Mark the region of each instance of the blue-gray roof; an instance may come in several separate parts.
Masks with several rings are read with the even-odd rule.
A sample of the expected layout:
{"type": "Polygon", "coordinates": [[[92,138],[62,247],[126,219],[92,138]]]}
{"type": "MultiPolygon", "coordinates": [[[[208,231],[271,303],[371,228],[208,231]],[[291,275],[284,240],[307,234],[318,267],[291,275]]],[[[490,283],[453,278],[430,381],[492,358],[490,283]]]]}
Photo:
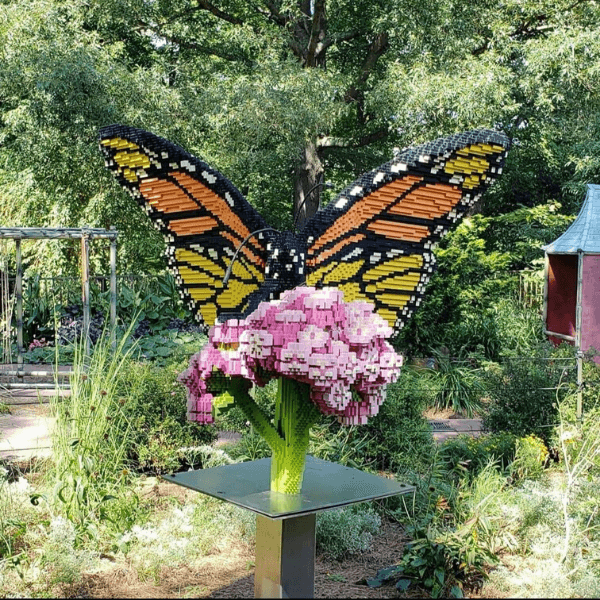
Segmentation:
{"type": "Polygon", "coordinates": [[[554,254],[558,253],[575,254],[580,250],[591,253],[600,253],[600,185],[587,184],[588,191],[583,205],[577,217],[568,230],[553,242],[543,247],[546,253],[554,254]]]}

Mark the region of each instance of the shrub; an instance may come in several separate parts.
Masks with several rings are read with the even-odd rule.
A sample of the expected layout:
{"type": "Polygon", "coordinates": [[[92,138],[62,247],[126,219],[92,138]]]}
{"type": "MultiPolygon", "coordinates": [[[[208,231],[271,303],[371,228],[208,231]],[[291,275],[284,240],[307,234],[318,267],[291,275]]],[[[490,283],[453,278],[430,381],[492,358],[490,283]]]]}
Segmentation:
{"type": "Polygon", "coordinates": [[[25,534],[28,528],[29,514],[32,508],[29,502],[30,487],[28,482],[21,476],[15,481],[9,481],[9,471],[0,464],[0,563],[12,557],[20,552],[25,534]]]}
{"type": "Polygon", "coordinates": [[[439,409],[451,408],[458,413],[465,413],[470,419],[481,407],[480,397],[485,393],[479,370],[473,367],[471,361],[451,358],[446,354],[437,351],[433,353],[436,359],[436,369],[428,369],[428,376],[434,379],[437,389],[432,405],[439,409]]]}
{"type": "Polygon", "coordinates": [[[496,434],[484,435],[478,438],[474,438],[468,435],[460,435],[444,441],[440,446],[440,457],[444,462],[447,469],[453,473],[476,475],[490,462],[496,463],[500,469],[505,470],[515,458],[515,452],[516,436],[508,432],[500,432],[496,434]]]}
{"type": "Polygon", "coordinates": [[[141,363],[131,360],[125,363],[118,387],[119,400],[122,404],[124,413],[131,424],[131,442],[128,446],[127,453],[129,458],[137,468],[158,474],[179,469],[186,464],[185,455],[180,448],[193,447],[212,442],[217,436],[212,426],[203,426],[188,421],[186,414],[187,401],[184,388],[177,380],[178,375],[184,370],[187,361],[173,362],[162,367],[146,362],[141,363]]]}
{"type": "Polygon", "coordinates": [[[354,468],[364,468],[372,464],[372,459],[366,452],[369,443],[368,439],[369,434],[363,431],[361,436],[361,427],[352,426],[348,427],[340,425],[334,417],[324,417],[320,423],[311,428],[308,453],[318,458],[354,468]]]}
{"type": "Polygon", "coordinates": [[[538,479],[541,475],[544,469],[544,465],[548,454],[548,450],[543,440],[532,434],[516,440],[515,456],[514,460],[510,466],[510,471],[513,478],[518,479],[538,479]]]}
{"type": "Polygon", "coordinates": [[[418,481],[413,510],[397,515],[407,523],[405,530],[412,540],[406,544],[404,554],[400,563],[381,570],[366,583],[371,587],[377,587],[390,580],[396,580],[396,587],[403,592],[413,584],[428,590],[432,597],[463,597],[463,588],[478,588],[487,576],[487,567],[497,562],[496,553],[512,541],[501,530],[502,525],[497,515],[505,479],[489,464],[481,470],[477,476],[457,482],[445,477],[445,469],[439,461],[433,461],[432,468],[433,476],[424,476],[418,481]]]}
{"type": "Polygon", "coordinates": [[[230,504],[202,495],[197,495],[192,502],[188,502],[182,508],[179,504],[169,507],[167,512],[156,515],[148,522],[142,525],[136,524],[121,535],[119,541],[119,549],[127,555],[127,560],[137,571],[141,579],[151,578],[158,584],[164,567],[196,566],[202,557],[214,552],[227,552],[233,540],[248,542],[255,537],[255,519],[253,513],[230,504]]]}
{"type": "Polygon", "coordinates": [[[367,437],[363,452],[363,460],[373,461],[373,467],[382,470],[396,470],[407,467],[416,467],[427,463],[434,448],[433,436],[426,420],[423,416],[423,412],[431,395],[430,390],[430,382],[417,370],[409,366],[403,368],[397,382],[387,386],[386,398],[377,416],[369,420],[367,424],[355,429],[355,436],[367,437]]]}
{"type": "Polygon", "coordinates": [[[136,344],[134,358],[141,361],[149,361],[158,366],[164,366],[171,363],[181,363],[206,342],[205,335],[182,332],[175,330],[165,330],[152,335],[147,334],[140,337],[136,340],[136,344]]]}
{"type": "Polygon", "coordinates": [[[551,350],[545,345],[537,356],[526,359],[505,359],[501,365],[488,365],[486,376],[489,401],[485,408],[483,423],[485,428],[493,432],[508,431],[520,437],[526,436],[532,433],[546,441],[552,436],[552,428],[558,420],[557,406],[567,391],[566,382],[574,380],[573,363],[561,359],[565,353],[574,352],[570,347],[556,350],[551,350]]]}
{"type": "Polygon", "coordinates": [[[64,584],[69,585],[75,584],[81,581],[84,571],[93,565],[92,553],[77,546],[77,530],[71,521],[59,516],[54,518],[50,521],[48,535],[42,547],[41,564],[47,572],[50,585],[64,584]]]}
{"type": "Polygon", "coordinates": [[[340,560],[349,554],[355,554],[364,552],[370,548],[374,536],[380,532],[381,519],[375,511],[362,505],[354,505],[349,507],[321,512],[317,516],[316,541],[317,549],[322,553],[336,560],[340,560]]]}
{"type": "Polygon", "coordinates": [[[227,452],[230,457],[237,462],[242,462],[256,460],[268,457],[272,455],[272,450],[264,438],[253,430],[255,429],[250,427],[243,433],[240,441],[230,447],[227,448],[227,452]]]}
{"type": "Polygon", "coordinates": [[[418,533],[414,540],[406,544],[405,552],[399,564],[378,571],[375,577],[366,582],[371,587],[378,587],[388,580],[396,578],[396,588],[404,592],[414,583],[428,590],[433,598],[445,597],[456,598],[464,597],[463,588],[478,588],[487,576],[486,568],[497,563],[497,559],[492,552],[479,542],[475,531],[464,531],[456,532],[446,531],[440,534],[434,528],[430,527],[418,533]]]}

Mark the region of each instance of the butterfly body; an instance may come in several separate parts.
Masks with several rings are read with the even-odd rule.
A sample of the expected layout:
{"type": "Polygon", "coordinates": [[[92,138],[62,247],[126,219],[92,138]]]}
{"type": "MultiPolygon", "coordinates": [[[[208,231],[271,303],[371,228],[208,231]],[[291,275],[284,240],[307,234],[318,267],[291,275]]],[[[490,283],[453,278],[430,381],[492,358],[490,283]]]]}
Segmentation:
{"type": "Polygon", "coordinates": [[[346,301],[368,300],[397,332],[420,304],[435,264],[432,246],[468,211],[500,173],[510,142],[502,133],[480,130],[458,134],[405,150],[389,162],[365,174],[341,192],[334,201],[307,221],[298,233],[273,230],[223,175],[176,145],[143,130],[115,125],[101,129],[100,144],[108,166],[126,190],[140,203],[167,240],[167,257],[181,290],[197,319],[209,326],[218,321],[249,315],[261,302],[278,298],[282,291],[301,285],[340,288],[346,301]]]}
{"type": "Polygon", "coordinates": [[[281,232],[277,231],[273,237],[267,245],[268,256],[267,263],[265,270],[265,276],[268,281],[278,281],[282,282],[280,291],[292,288],[302,284],[306,278],[305,271],[305,264],[307,253],[307,248],[306,241],[299,236],[290,231],[285,231],[281,232]]]}

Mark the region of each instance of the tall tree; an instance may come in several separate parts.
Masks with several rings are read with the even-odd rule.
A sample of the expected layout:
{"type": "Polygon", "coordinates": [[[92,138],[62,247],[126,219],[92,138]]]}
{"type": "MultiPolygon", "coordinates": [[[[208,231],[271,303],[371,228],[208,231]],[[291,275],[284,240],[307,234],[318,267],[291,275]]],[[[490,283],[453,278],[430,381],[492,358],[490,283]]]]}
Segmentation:
{"type": "Polygon", "coordinates": [[[500,127],[519,140],[510,157],[506,175],[490,196],[486,211],[507,212],[515,202],[531,205],[549,200],[569,200],[573,211],[583,182],[600,174],[600,76],[599,10],[595,0],[510,0],[506,2],[443,0],[136,0],[4,0],[0,14],[0,218],[3,224],[52,225],[113,224],[123,231],[122,264],[152,269],[162,242],[147,228],[142,215],[106,178],[96,148],[97,129],[113,121],[146,128],[183,146],[226,173],[274,227],[291,227],[295,211],[302,219],[356,176],[390,158],[392,149],[476,126],[500,127]],[[335,191],[323,191],[323,178],[333,181],[335,191]]]}

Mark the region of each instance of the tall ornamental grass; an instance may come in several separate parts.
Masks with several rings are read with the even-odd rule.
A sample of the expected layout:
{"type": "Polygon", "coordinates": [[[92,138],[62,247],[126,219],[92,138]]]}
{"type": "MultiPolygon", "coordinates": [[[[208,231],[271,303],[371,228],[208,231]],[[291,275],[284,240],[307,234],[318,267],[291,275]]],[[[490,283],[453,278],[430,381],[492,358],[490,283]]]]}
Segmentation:
{"type": "Polygon", "coordinates": [[[97,537],[99,524],[113,525],[122,530],[133,519],[137,502],[129,487],[131,479],[127,461],[127,454],[132,436],[132,428],[124,410],[128,398],[118,396],[119,385],[124,376],[126,363],[135,346],[126,347],[127,334],[113,347],[106,332],[95,345],[90,356],[85,355],[83,342],[76,345],[70,395],[66,397],[55,396],[51,402],[56,421],[53,433],[53,465],[49,473],[51,488],[50,505],[74,524],[79,539],[83,536],[97,537]]]}

